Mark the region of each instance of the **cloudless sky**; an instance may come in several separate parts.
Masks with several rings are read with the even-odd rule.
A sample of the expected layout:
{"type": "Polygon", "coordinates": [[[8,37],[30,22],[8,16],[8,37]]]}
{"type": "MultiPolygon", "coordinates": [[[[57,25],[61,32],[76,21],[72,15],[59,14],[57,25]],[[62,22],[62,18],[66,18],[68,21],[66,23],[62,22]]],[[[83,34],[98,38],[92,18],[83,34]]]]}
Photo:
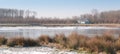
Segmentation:
{"type": "Polygon", "coordinates": [[[86,13],[90,13],[92,9],[96,9],[100,11],[115,10],[119,10],[120,8],[120,0],[0,0],[0,8],[10,8],[27,10],[28,9],[34,11],[36,11],[38,13],[38,17],[61,17],[61,18],[65,17],[80,16],[82,14],[86,13]]]}

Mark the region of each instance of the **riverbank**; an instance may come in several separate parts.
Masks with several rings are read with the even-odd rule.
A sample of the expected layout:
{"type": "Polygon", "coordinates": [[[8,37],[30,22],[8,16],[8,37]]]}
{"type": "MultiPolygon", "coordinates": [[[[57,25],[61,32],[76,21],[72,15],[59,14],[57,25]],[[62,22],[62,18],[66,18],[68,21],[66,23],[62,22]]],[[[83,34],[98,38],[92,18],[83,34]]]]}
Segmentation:
{"type": "MultiPolygon", "coordinates": [[[[33,47],[39,47],[46,46],[46,47],[54,49],[55,48],[61,51],[69,50],[70,52],[73,51],[79,53],[85,51],[85,52],[94,53],[98,53],[96,54],[103,52],[110,53],[114,54],[112,53],[116,53],[120,51],[120,37],[117,37],[117,38],[113,35],[110,33],[106,33],[100,36],[96,36],[98,35],[91,37],[90,37],[78,34],[74,32],[75,33],[72,33],[67,36],[66,36],[63,34],[56,34],[52,39],[50,36],[46,35],[42,35],[38,38],[36,39],[28,38],[20,37],[16,37],[10,38],[0,37],[0,45],[3,46],[1,45],[5,45],[9,48],[6,49],[5,47],[6,50],[10,48],[10,50],[12,46],[13,47],[12,49],[15,47],[20,47],[21,49],[21,46],[24,50],[24,48],[27,49],[30,47],[30,48],[33,47]]],[[[2,50],[5,48],[0,49],[2,50]]],[[[19,48],[14,48],[17,49],[19,48]]]]}
{"type": "Polygon", "coordinates": [[[120,24],[43,24],[43,26],[93,26],[106,27],[120,27],[120,24]]]}
{"type": "Polygon", "coordinates": [[[120,29],[120,24],[34,24],[36,25],[32,24],[17,24],[13,23],[15,24],[0,24],[0,27],[5,27],[3,26],[9,27],[13,27],[22,26],[20,27],[29,26],[43,26],[50,27],[53,26],[51,27],[62,26],[60,27],[69,26],[94,26],[107,27],[119,27],[120,29]]]}

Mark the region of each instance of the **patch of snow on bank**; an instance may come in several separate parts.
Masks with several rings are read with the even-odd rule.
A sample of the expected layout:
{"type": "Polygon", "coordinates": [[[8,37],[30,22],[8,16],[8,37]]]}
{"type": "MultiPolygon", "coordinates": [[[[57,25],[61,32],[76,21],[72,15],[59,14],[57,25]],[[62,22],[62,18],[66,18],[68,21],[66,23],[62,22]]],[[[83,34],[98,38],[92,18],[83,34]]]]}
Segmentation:
{"type": "Polygon", "coordinates": [[[61,51],[57,49],[53,48],[45,47],[31,47],[27,48],[5,48],[7,49],[3,48],[4,49],[0,48],[0,54],[77,54],[77,52],[69,51],[61,51]]]}

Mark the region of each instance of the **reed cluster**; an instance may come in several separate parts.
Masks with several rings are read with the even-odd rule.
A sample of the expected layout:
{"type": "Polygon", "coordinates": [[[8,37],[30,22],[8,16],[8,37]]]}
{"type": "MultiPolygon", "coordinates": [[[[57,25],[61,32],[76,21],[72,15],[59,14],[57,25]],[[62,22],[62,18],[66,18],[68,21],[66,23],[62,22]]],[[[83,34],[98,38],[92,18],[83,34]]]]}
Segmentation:
{"type": "Polygon", "coordinates": [[[54,47],[62,49],[68,49],[81,50],[81,49],[85,51],[94,52],[99,52],[97,53],[101,52],[105,52],[109,54],[113,54],[119,51],[120,51],[120,37],[117,37],[117,38],[111,34],[105,34],[98,36],[97,35],[92,37],[81,35],[77,33],[74,32],[72,33],[67,36],[66,36],[63,34],[57,34],[53,37],[51,38],[50,36],[46,35],[42,35],[36,39],[29,38],[19,37],[10,38],[6,38],[2,36],[0,36],[0,45],[6,45],[10,47],[20,46],[24,47],[37,46],[45,46],[54,47]]]}

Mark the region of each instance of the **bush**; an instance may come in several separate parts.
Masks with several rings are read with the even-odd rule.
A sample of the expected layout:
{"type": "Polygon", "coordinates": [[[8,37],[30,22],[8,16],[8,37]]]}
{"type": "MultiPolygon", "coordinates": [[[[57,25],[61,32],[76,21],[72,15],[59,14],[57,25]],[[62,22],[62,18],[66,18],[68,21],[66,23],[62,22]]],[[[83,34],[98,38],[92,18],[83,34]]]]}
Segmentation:
{"type": "Polygon", "coordinates": [[[0,36],[0,45],[5,45],[7,41],[8,40],[4,37],[0,36]]]}
{"type": "Polygon", "coordinates": [[[12,40],[14,39],[8,39],[7,44],[7,46],[14,47],[16,45],[15,40],[16,39],[12,40]]]}
{"type": "Polygon", "coordinates": [[[41,35],[38,39],[38,40],[41,46],[42,45],[47,44],[53,41],[52,40],[48,35],[41,35]]]}
{"type": "Polygon", "coordinates": [[[22,46],[26,47],[33,46],[37,46],[38,45],[37,41],[33,40],[34,39],[26,38],[26,39],[22,37],[16,37],[14,38],[9,38],[7,42],[7,45],[11,47],[18,46],[22,46]]]}
{"type": "Polygon", "coordinates": [[[120,37],[115,43],[115,47],[117,51],[120,50],[120,37]]]}
{"type": "Polygon", "coordinates": [[[38,41],[35,40],[30,38],[28,38],[24,40],[24,45],[25,47],[34,46],[39,46],[38,41]]]}
{"type": "Polygon", "coordinates": [[[99,52],[97,53],[105,51],[106,53],[110,54],[114,54],[115,52],[114,48],[115,50],[114,46],[114,42],[115,40],[113,36],[107,36],[109,35],[105,36],[106,35],[102,36],[96,36],[91,38],[87,41],[87,45],[90,50],[91,48],[91,52],[97,52],[95,51],[99,52]]]}
{"type": "Polygon", "coordinates": [[[57,35],[53,38],[54,42],[62,45],[65,46],[66,42],[66,38],[64,34],[55,34],[57,35]]]}
{"type": "Polygon", "coordinates": [[[109,41],[113,41],[111,42],[115,41],[115,38],[111,33],[107,32],[105,33],[101,36],[102,40],[109,41]]]}
{"type": "Polygon", "coordinates": [[[104,50],[105,41],[95,38],[91,38],[91,39],[87,41],[87,46],[90,50],[91,48],[91,52],[97,52],[95,51],[99,52],[104,50]]]}
{"type": "Polygon", "coordinates": [[[113,49],[115,49],[113,45],[115,43],[108,41],[105,43],[104,50],[107,54],[116,54],[116,51],[113,49]]]}
{"type": "Polygon", "coordinates": [[[22,37],[16,37],[14,38],[9,38],[7,42],[7,45],[11,47],[18,46],[24,46],[24,38],[22,37]]]}
{"type": "Polygon", "coordinates": [[[79,37],[77,33],[71,33],[67,38],[67,42],[66,40],[67,44],[66,42],[68,48],[74,49],[78,49],[79,45],[79,37]]]}
{"type": "Polygon", "coordinates": [[[78,39],[79,37],[78,41],[79,39],[79,48],[84,47],[82,48],[87,47],[87,46],[86,42],[90,39],[88,37],[83,35],[79,35],[78,39]]]}
{"type": "Polygon", "coordinates": [[[54,47],[61,49],[60,48],[62,49],[67,48],[72,49],[76,49],[74,50],[83,48],[85,49],[86,51],[86,49],[91,51],[89,52],[99,52],[97,53],[101,52],[105,52],[109,54],[115,54],[116,50],[115,52],[115,48],[118,52],[120,49],[120,36],[119,38],[115,38],[115,37],[108,33],[101,36],[88,37],[86,36],[80,35],[74,32],[75,33],[72,33],[66,37],[65,36],[64,34],[56,34],[53,38],[53,39],[51,38],[47,35],[42,35],[36,40],[30,38],[26,38],[26,39],[22,37],[9,38],[7,39],[3,37],[0,37],[0,44],[5,44],[7,40],[7,45],[11,47],[18,46],[22,46],[26,47],[33,46],[39,46],[41,45],[54,47]]]}

